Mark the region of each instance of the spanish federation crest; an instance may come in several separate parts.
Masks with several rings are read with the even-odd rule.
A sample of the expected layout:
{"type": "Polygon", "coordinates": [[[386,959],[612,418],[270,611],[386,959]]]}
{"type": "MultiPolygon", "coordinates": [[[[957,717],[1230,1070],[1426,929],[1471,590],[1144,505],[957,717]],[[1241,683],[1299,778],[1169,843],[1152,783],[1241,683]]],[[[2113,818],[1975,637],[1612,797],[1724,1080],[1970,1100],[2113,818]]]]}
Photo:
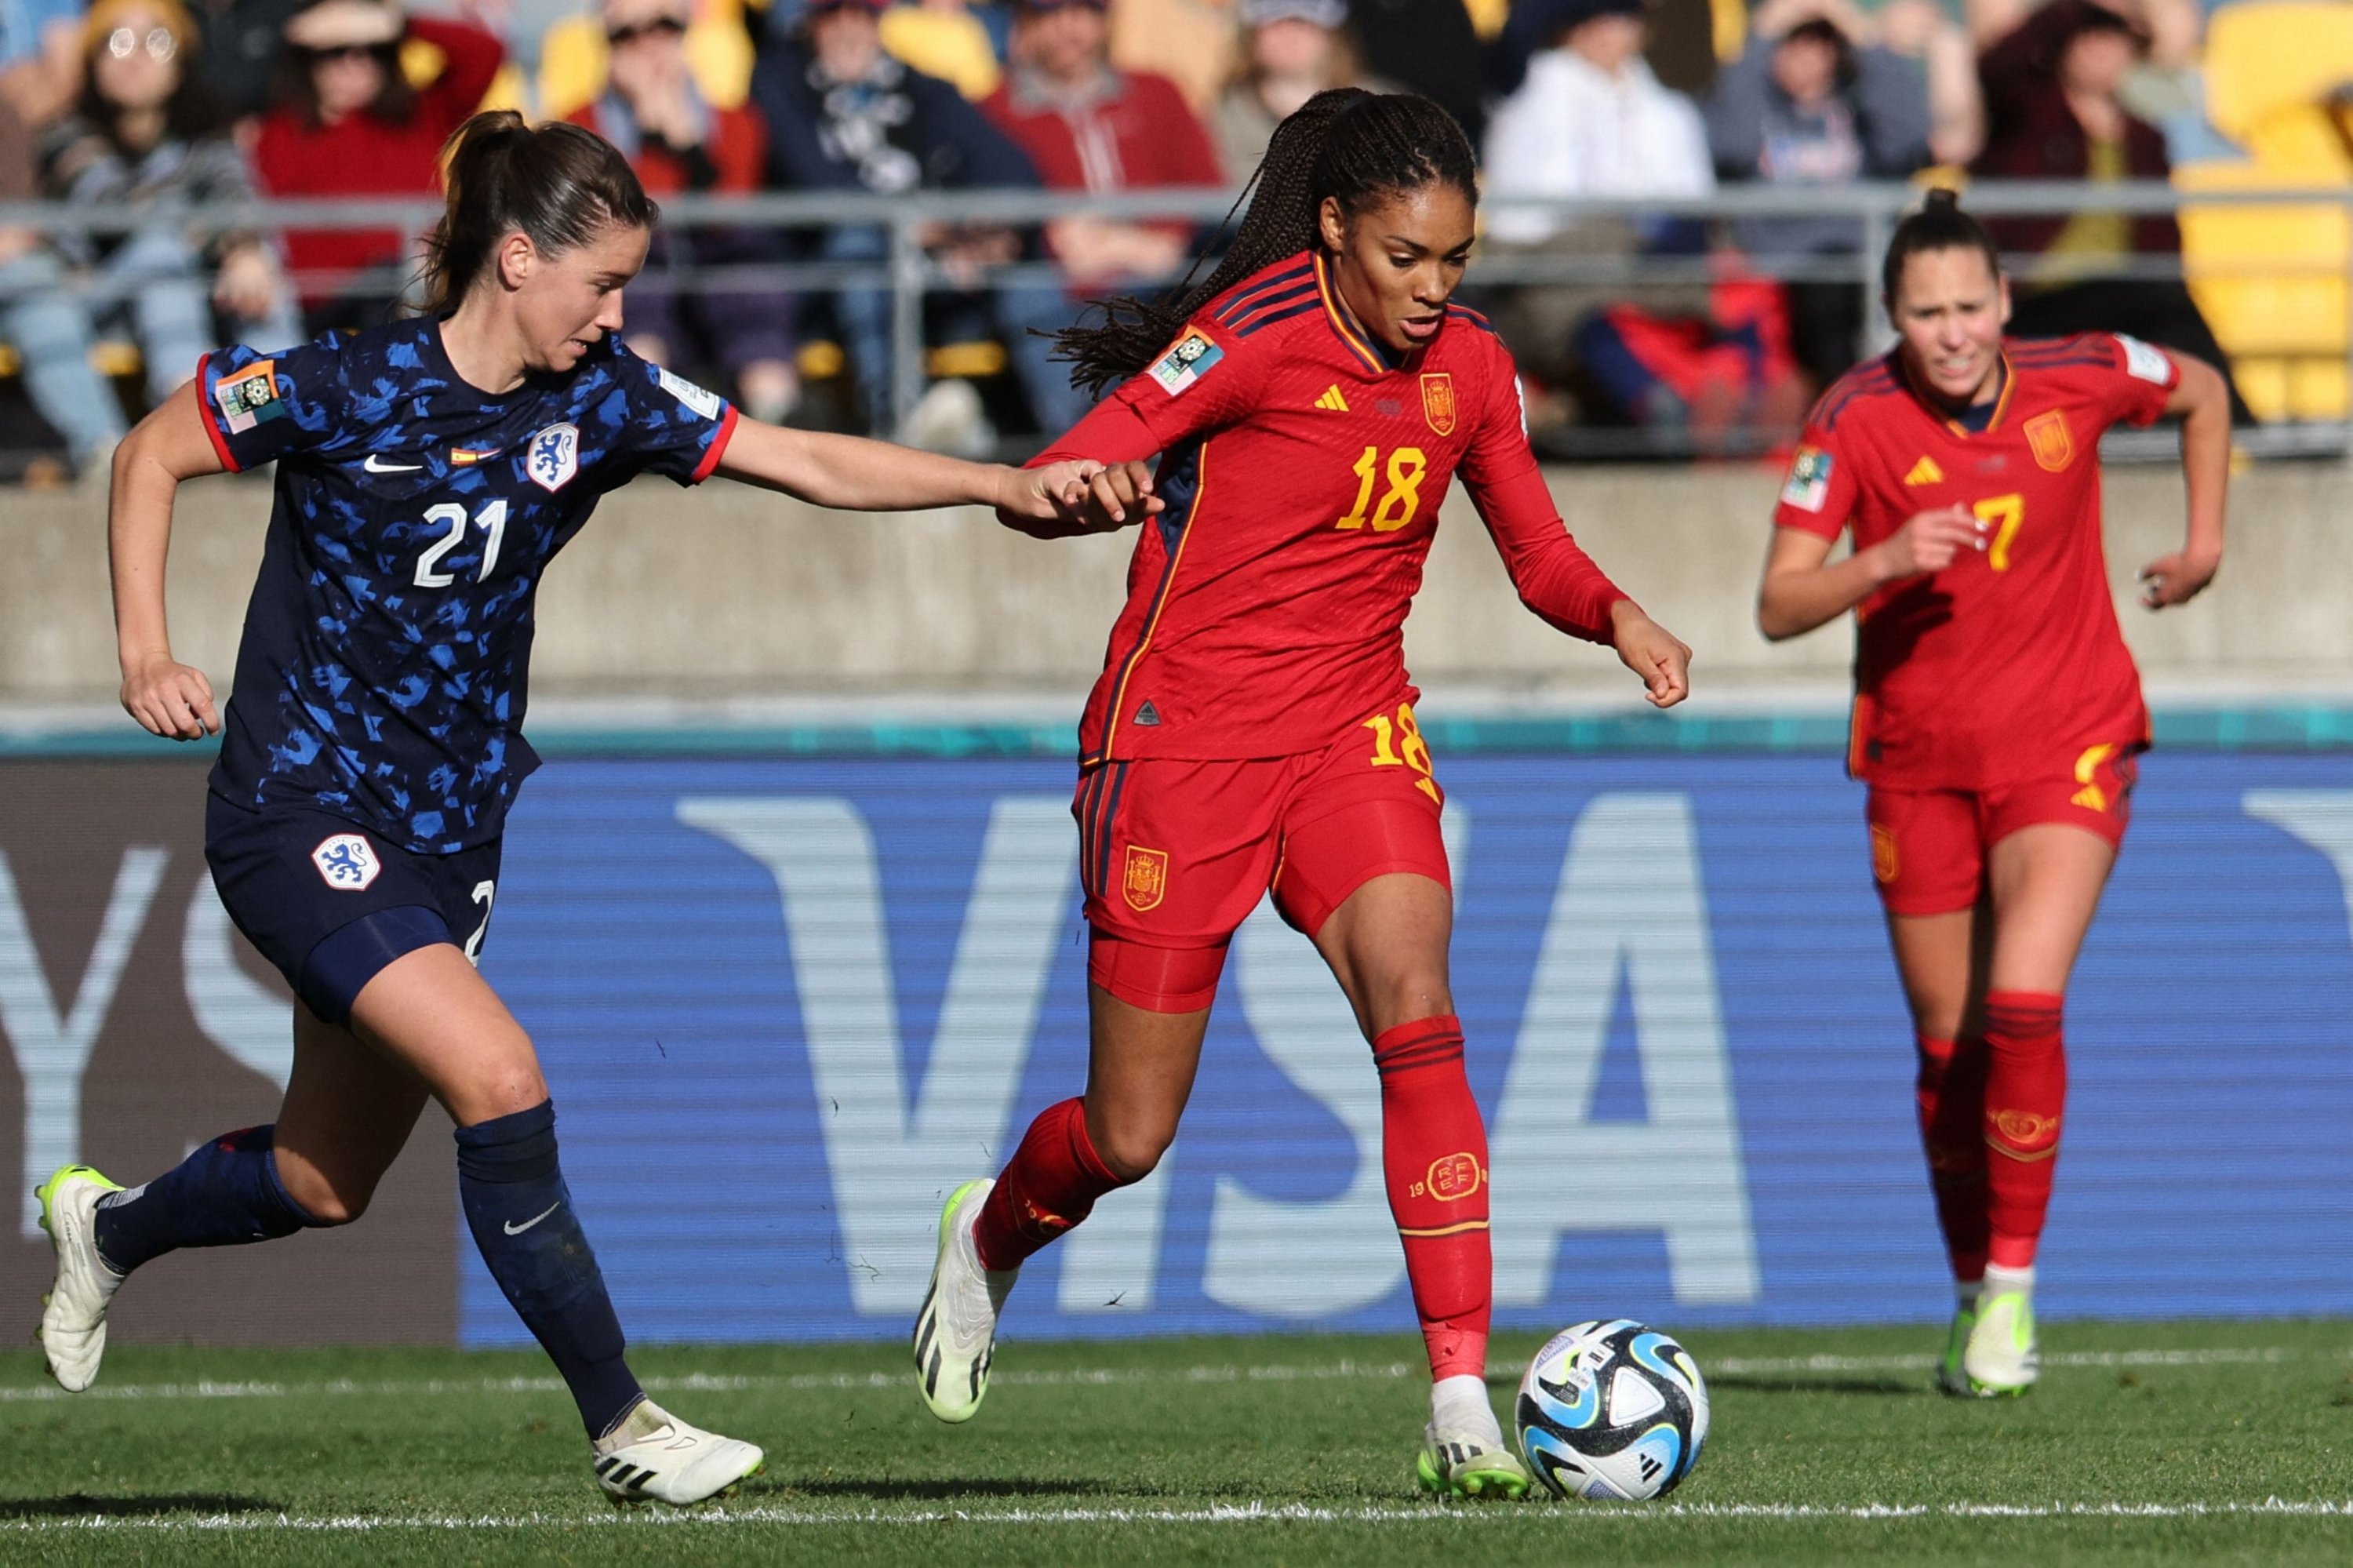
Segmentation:
{"type": "Polygon", "coordinates": [[[1158,906],[1165,895],[1167,867],[1166,852],[1130,845],[1123,875],[1123,893],[1129,906],[1139,912],[1147,911],[1158,906]]]}
{"type": "Polygon", "coordinates": [[[2049,471],[2062,471],[2069,466],[2073,455],[2072,433],[2063,410],[2052,409],[2027,421],[2023,427],[2023,433],[2039,465],[2049,471]]]}
{"type": "Polygon", "coordinates": [[[546,427],[531,437],[524,457],[526,474],[533,482],[550,493],[557,492],[577,473],[579,434],[576,426],[567,422],[546,427]]]}
{"type": "Polygon", "coordinates": [[[366,836],[356,833],[340,833],[323,840],[312,852],[311,858],[328,887],[340,891],[364,891],[381,873],[382,863],[366,836]]]}
{"type": "Polygon", "coordinates": [[[1419,377],[1426,422],[1432,432],[1440,437],[1450,436],[1456,428],[1456,400],[1450,373],[1422,373],[1419,377]]]}

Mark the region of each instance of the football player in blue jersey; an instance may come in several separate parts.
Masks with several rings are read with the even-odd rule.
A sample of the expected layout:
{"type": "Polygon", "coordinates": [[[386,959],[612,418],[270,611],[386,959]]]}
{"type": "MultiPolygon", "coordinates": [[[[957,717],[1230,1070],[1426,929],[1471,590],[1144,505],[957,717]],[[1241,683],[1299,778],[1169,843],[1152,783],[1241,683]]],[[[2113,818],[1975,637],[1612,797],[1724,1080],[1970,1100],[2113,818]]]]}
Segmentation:
{"type": "Polygon", "coordinates": [[[893,511],[968,502],[1071,524],[1092,464],[1018,471],[743,419],[723,399],[632,355],[620,344],[624,289],[642,265],[657,212],[619,154],[589,132],[505,112],[477,115],[451,140],[445,210],[427,270],[432,306],[416,319],[265,356],[239,347],[219,353],[122,443],[114,465],[111,539],[124,707],[150,732],[193,741],[224,727],[205,674],[173,659],[165,621],[164,570],[175,488],[189,478],[277,461],[274,506],[206,806],[207,862],[231,918],[294,987],[295,1058],[278,1121],[213,1139],[168,1173],[126,1192],[87,1166],[67,1166],[38,1189],[58,1268],[39,1330],[49,1370],[66,1390],[86,1389],[99,1372],[109,1299],[132,1269],[174,1248],[249,1244],[356,1220],[431,1097],[454,1118],[461,1207],[491,1274],[563,1374],[585,1420],[597,1483],[616,1501],[696,1502],[730,1488],[762,1466],[759,1447],[695,1428],[649,1402],[625,1361],[622,1330],[559,1170],[553,1103],[531,1040],[475,969],[497,891],[503,818],[536,759],[521,732],[535,591],[543,569],[607,492],[648,471],[690,485],[719,472],[838,508],[893,511]]]}

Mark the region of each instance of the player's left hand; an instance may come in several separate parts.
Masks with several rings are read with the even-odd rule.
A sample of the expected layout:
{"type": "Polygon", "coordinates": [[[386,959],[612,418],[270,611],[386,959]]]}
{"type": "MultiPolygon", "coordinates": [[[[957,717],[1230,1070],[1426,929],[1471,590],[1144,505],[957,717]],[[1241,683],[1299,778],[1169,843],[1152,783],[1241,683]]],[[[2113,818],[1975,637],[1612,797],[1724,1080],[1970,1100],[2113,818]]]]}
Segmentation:
{"type": "Polygon", "coordinates": [[[1613,646],[1623,662],[1646,683],[1648,701],[1662,710],[1677,705],[1689,695],[1688,670],[1693,651],[1629,601],[1622,600],[1613,608],[1613,646]]]}
{"type": "Polygon", "coordinates": [[[2164,556],[2144,567],[2137,576],[2143,586],[2141,603],[2153,611],[2189,601],[2207,587],[2219,570],[2221,555],[2194,555],[2186,549],[2164,556]]]}

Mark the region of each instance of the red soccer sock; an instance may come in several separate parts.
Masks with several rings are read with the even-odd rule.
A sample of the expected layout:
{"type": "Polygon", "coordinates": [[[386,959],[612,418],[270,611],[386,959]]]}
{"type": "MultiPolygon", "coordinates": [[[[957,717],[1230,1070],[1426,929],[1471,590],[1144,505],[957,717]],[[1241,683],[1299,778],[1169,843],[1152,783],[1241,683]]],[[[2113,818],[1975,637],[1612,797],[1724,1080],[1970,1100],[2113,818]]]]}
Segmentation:
{"type": "Polygon", "coordinates": [[[1493,1275],[1485,1131],[1464,1070],[1460,1019],[1446,1014],[1385,1030],[1372,1044],[1381,1080],[1386,1181],[1434,1380],[1458,1375],[1483,1375],[1492,1310],[1493,1275]]]}
{"type": "Polygon", "coordinates": [[[1915,1095],[1919,1124],[1940,1227],[1956,1280],[1968,1284],[1982,1278],[1989,1247],[1987,1150],[1983,1128],[1988,1051],[1983,1041],[1947,1041],[1915,1035],[1918,1063],[1915,1095]]]}
{"type": "Polygon", "coordinates": [[[1987,995],[1983,1012],[1989,1060],[1982,1135],[1989,1156],[1987,1164],[1990,1263],[2006,1269],[2031,1267],[2044,1223],[2060,1139],[2066,1076],[2062,1025],[2063,998],[2052,993],[1998,991],[1987,995]]]}
{"type": "Polygon", "coordinates": [[[1124,1184],[1103,1161],[1087,1132],[1082,1099],[1070,1098],[1047,1108],[1032,1122],[1017,1151],[1000,1173],[976,1220],[974,1241],[983,1266],[994,1270],[1011,1269],[1086,1218],[1099,1197],[1124,1184]]]}

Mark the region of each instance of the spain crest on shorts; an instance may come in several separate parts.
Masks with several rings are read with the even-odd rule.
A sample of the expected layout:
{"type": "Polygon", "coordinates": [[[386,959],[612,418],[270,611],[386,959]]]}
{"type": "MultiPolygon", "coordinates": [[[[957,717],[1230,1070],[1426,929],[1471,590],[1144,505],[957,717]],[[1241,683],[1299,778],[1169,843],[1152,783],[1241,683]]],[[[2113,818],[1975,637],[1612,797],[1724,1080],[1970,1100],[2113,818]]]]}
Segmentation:
{"type": "Polygon", "coordinates": [[[1439,437],[1450,436],[1456,429],[1456,400],[1450,373],[1422,373],[1419,377],[1425,418],[1430,429],[1439,437]]]}
{"type": "Polygon", "coordinates": [[[2026,421],[2023,430],[2034,458],[2042,469],[2054,472],[2062,471],[2069,466],[2074,455],[2071,430],[2063,410],[2052,409],[2026,421]]]}
{"type": "Polygon", "coordinates": [[[1130,906],[1140,912],[1152,910],[1162,902],[1166,889],[1167,856],[1166,852],[1132,845],[1127,848],[1122,884],[1124,896],[1130,906]]]}

